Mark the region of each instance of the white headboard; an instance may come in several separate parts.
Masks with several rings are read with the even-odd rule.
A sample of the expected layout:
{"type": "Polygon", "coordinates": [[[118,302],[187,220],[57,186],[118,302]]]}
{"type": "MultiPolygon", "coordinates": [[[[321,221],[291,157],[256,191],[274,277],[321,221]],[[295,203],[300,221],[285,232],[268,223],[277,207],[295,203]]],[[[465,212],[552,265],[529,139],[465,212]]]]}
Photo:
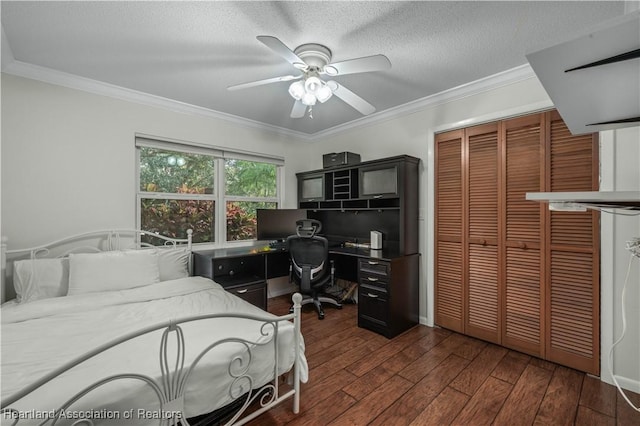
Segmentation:
{"type": "Polygon", "coordinates": [[[118,230],[101,230],[79,234],[34,247],[21,249],[8,249],[9,242],[3,237],[1,243],[1,257],[0,261],[1,271],[0,302],[2,303],[15,297],[15,292],[13,286],[13,270],[12,265],[13,261],[23,259],[54,258],[65,257],[72,253],[84,253],[120,250],[141,249],[163,246],[169,249],[186,247],[190,252],[192,248],[192,229],[187,230],[187,239],[181,239],[165,236],[153,232],[141,230],[120,229],[118,230]]]}

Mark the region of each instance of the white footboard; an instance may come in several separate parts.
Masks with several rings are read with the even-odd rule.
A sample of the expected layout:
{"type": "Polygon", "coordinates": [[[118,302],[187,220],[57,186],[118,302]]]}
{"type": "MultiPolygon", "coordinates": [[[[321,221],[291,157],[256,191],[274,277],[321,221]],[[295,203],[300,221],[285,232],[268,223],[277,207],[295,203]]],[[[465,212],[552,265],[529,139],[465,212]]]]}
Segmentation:
{"type": "Polygon", "coordinates": [[[142,329],[111,341],[67,363],[17,392],[3,399],[1,403],[2,424],[33,424],[34,418],[40,416],[36,424],[53,425],[70,418],[73,425],[116,424],[128,424],[127,420],[153,413],[147,424],[170,425],[189,425],[185,412],[190,382],[201,360],[214,349],[226,345],[234,345],[240,347],[236,354],[225,361],[228,385],[227,394],[240,408],[225,421],[230,425],[242,425],[291,397],[295,414],[299,411],[300,385],[300,363],[303,357],[300,329],[300,309],[301,295],[296,293],[293,297],[293,314],[277,317],[228,314],[217,314],[194,316],[142,329]],[[55,383],[56,378],[99,356],[110,349],[162,329],[161,338],[157,343],[159,357],[148,362],[157,364],[159,373],[155,376],[128,370],[124,365],[122,373],[109,375],[62,398],[65,402],[52,410],[48,408],[46,412],[36,412],[40,408],[27,409],[19,402],[45,385],[55,383]],[[190,355],[191,362],[185,362],[185,351],[190,346],[182,330],[187,324],[216,318],[236,318],[258,322],[259,335],[254,339],[230,337],[210,342],[194,357],[190,355]],[[138,381],[152,389],[160,409],[138,406],[136,410],[106,412],[102,409],[83,404],[94,391],[108,384],[112,385],[124,379],[138,381]],[[256,383],[250,373],[256,350],[271,346],[273,373],[268,383],[256,383]],[[293,367],[282,366],[279,351],[283,350],[280,340],[282,327],[290,328],[293,320],[293,348],[285,348],[295,352],[293,367]],[[279,376],[283,369],[290,369],[289,380],[291,388],[280,384],[279,376]],[[246,392],[257,389],[261,392],[246,392]]]}

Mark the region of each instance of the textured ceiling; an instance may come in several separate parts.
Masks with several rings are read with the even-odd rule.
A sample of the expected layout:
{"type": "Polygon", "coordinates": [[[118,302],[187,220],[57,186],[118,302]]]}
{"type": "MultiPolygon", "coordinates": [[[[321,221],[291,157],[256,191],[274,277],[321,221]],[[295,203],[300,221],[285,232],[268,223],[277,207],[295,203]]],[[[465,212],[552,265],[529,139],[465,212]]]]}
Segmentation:
{"type": "MultiPolygon", "coordinates": [[[[227,91],[226,86],[279,76],[298,73],[295,68],[255,38],[259,35],[275,36],[291,49],[305,43],[320,43],[332,49],[334,62],[377,54],[385,54],[393,64],[390,70],[340,76],[334,79],[374,105],[379,113],[527,63],[525,54],[581,35],[594,25],[624,13],[624,2],[539,2],[451,2],[306,2],[10,2],[2,1],[3,46],[9,46],[15,61],[59,71],[306,134],[314,134],[358,119],[363,116],[336,97],[313,108],[313,118],[289,118],[293,100],[286,91],[290,83],[282,82],[236,91],[227,91]]],[[[6,54],[3,69],[7,72],[6,54]]]]}

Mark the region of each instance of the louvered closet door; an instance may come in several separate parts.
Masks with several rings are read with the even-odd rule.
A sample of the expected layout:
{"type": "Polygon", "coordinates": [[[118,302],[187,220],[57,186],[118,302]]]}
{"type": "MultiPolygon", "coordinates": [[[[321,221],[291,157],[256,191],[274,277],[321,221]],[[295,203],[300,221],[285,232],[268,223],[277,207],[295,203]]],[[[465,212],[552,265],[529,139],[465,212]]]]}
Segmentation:
{"type": "Polygon", "coordinates": [[[453,131],[436,135],[435,140],[435,183],[437,195],[435,202],[435,228],[436,232],[435,249],[435,323],[443,327],[463,333],[463,298],[462,275],[462,223],[463,219],[462,202],[462,131],[453,131]]]}
{"type": "MultiPolygon", "coordinates": [[[[548,212],[550,223],[548,230],[549,247],[546,296],[548,300],[547,309],[547,359],[598,375],[599,367],[599,213],[592,211],[582,212],[548,212]]],[[[549,122],[550,154],[548,158],[548,191],[587,191],[598,190],[598,154],[597,135],[572,136],[556,111],[547,114],[549,122]]]]}
{"type": "Polygon", "coordinates": [[[468,225],[468,231],[463,253],[463,266],[466,258],[467,271],[463,276],[466,283],[465,289],[467,305],[465,320],[465,330],[466,334],[496,343],[500,343],[501,329],[500,300],[498,254],[498,220],[499,205],[498,195],[499,181],[498,123],[466,128],[465,143],[468,168],[466,191],[468,225]]]}
{"type": "Polygon", "coordinates": [[[544,316],[543,255],[543,232],[544,226],[542,222],[547,205],[525,200],[525,192],[540,192],[544,186],[544,147],[542,120],[543,114],[507,120],[503,125],[503,140],[505,188],[505,223],[504,242],[502,246],[502,265],[504,272],[504,299],[503,307],[504,325],[502,337],[502,345],[537,356],[544,356],[544,333],[543,320],[544,316]]]}

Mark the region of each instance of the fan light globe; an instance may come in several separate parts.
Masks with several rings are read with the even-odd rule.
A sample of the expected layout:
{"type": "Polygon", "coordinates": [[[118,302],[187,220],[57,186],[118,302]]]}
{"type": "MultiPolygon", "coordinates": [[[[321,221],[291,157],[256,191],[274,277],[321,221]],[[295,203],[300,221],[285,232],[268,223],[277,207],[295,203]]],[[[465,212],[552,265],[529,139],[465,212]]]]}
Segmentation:
{"type": "Polygon", "coordinates": [[[321,102],[322,103],[326,102],[332,95],[333,94],[331,89],[325,84],[317,90],[316,93],[317,100],[321,102]]]}
{"type": "Polygon", "coordinates": [[[301,101],[304,105],[311,106],[315,105],[316,103],[316,96],[312,93],[306,92],[302,97],[301,101]]]}
{"type": "Polygon", "coordinates": [[[322,82],[318,77],[312,76],[308,78],[307,78],[304,84],[306,90],[309,92],[315,93],[316,91],[322,87],[322,82]]]}
{"type": "Polygon", "coordinates": [[[301,100],[305,94],[305,86],[301,81],[297,81],[293,83],[292,83],[289,88],[289,94],[296,100],[301,100]]]}

